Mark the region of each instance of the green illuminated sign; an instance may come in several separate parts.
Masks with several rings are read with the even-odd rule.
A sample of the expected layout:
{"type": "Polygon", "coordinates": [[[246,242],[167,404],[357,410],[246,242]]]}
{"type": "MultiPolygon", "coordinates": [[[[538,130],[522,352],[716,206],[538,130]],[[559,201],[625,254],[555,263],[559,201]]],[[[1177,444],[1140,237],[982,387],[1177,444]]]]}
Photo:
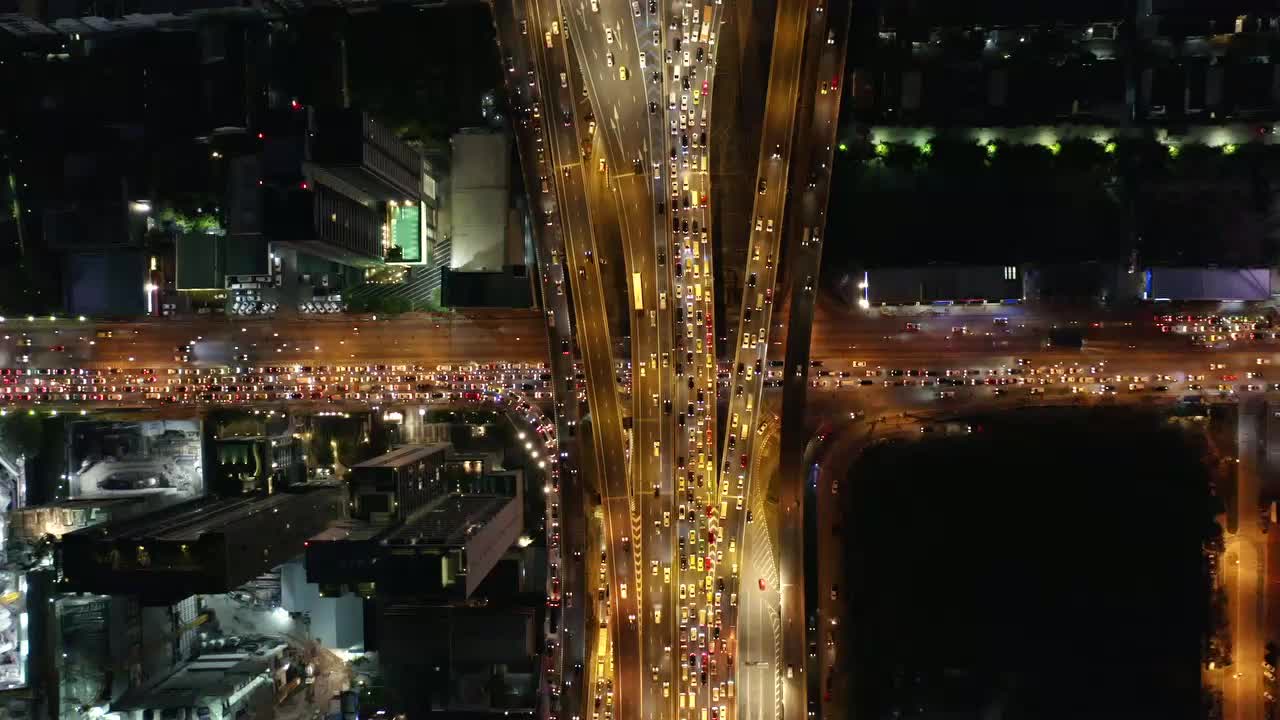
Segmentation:
{"type": "Polygon", "coordinates": [[[411,263],[422,262],[421,209],[418,203],[393,205],[389,210],[390,241],[392,246],[400,249],[399,261],[411,263]]]}

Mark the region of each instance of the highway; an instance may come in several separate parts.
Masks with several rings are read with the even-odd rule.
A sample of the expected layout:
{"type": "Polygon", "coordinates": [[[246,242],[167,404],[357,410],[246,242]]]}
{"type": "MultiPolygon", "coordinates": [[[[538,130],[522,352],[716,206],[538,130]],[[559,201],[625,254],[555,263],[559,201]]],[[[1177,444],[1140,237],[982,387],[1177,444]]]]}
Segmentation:
{"type": "MultiPolygon", "coordinates": [[[[523,172],[533,214],[542,308],[536,311],[285,320],[156,320],[116,324],[7,318],[0,367],[125,369],[101,391],[25,374],[0,387],[0,407],[13,408],[203,407],[225,403],[269,407],[384,407],[498,397],[507,387],[452,387],[437,398],[418,390],[353,390],[319,366],[401,364],[423,367],[503,360],[546,365],[561,457],[547,490],[550,607],[561,608],[543,670],[543,717],[608,720],[807,720],[810,707],[832,717],[849,708],[847,694],[826,679],[840,656],[835,645],[809,652],[841,610],[821,592],[833,573],[833,504],[822,502],[828,470],[811,486],[804,471],[819,448],[809,445],[807,418],[914,411],[943,414],[967,407],[1040,403],[1170,402],[1185,395],[1242,400],[1241,454],[1255,441],[1267,380],[1246,375],[1280,359],[1266,343],[1237,341],[1218,351],[1191,345],[1185,333],[1150,321],[1150,313],[1063,312],[1014,305],[855,310],[819,304],[817,287],[849,21],[849,2],[779,0],[776,9],[740,310],[725,365],[717,359],[709,133],[722,5],[709,0],[500,0],[492,4],[523,172]],[[187,390],[185,376],[164,374],[157,392],[139,369],[262,368],[235,390],[187,390]],[[1044,347],[1047,327],[1075,321],[1088,337],[1083,349],[1044,347]],[[626,337],[614,337],[609,311],[625,307],[626,337]],[[278,375],[289,376],[290,392],[260,389],[278,375]],[[623,266],[622,298],[605,277],[623,266]],[[344,388],[301,392],[316,383],[344,388]]],[[[1239,517],[1248,519],[1228,542],[1231,597],[1255,598],[1263,584],[1257,467],[1242,458],[1239,517]]],[[[1259,719],[1260,674],[1243,669],[1223,682],[1229,718],[1259,719]]],[[[1261,616],[1236,603],[1237,668],[1256,668],[1261,652],[1261,616]]],[[[739,152],[729,141],[715,152],[739,152]]]]}
{"type": "Polygon", "coordinates": [[[673,658],[668,672],[676,695],[672,710],[685,710],[691,716],[704,712],[715,719],[724,715],[725,694],[732,691],[725,654],[717,654],[723,606],[729,599],[717,583],[723,579],[722,549],[717,553],[713,495],[715,419],[715,356],[712,270],[709,152],[707,130],[711,119],[715,69],[715,39],[720,20],[720,5],[676,1],[666,6],[666,22],[661,24],[661,62],[651,77],[661,80],[657,109],[664,120],[659,130],[664,151],[653,160],[654,183],[666,209],[657,244],[659,282],[669,289],[659,300],[659,324],[675,331],[663,349],[662,374],[672,380],[672,407],[664,406],[663,424],[671,431],[664,439],[664,459],[673,466],[661,488],[666,510],[672,514],[671,532],[674,536],[661,557],[672,565],[676,581],[667,596],[672,615],[667,631],[679,662],[673,658]]]}
{"type": "MultiPolygon", "coordinates": [[[[859,332],[844,331],[855,343],[830,356],[813,356],[809,417],[839,417],[855,408],[869,416],[903,411],[942,414],[1031,403],[1169,403],[1190,396],[1211,400],[1243,401],[1240,446],[1241,491],[1237,513],[1241,524],[1228,539],[1228,584],[1232,596],[1256,599],[1263,584],[1259,569],[1261,540],[1257,510],[1259,491],[1256,467],[1259,399],[1280,389],[1280,347],[1267,340],[1239,340],[1227,348],[1212,349],[1194,344],[1178,327],[1165,332],[1166,322],[1148,312],[1123,314],[1083,313],[1078,321],[1055,316],[1051,322],[1077,322],[1090,333],[1083,348],[1046,347],[1037,334],[1053,314],[1015,307],[1016,316],[994,316],[987,308],[965,313],[955,310],[942,317],[864,317],[859,332]],[[905,321],[918,325],[908,331],[905,321]]],[[[362,370],[368,378],[338,367],[287,367],[274,376],[271,369],[218,372],[174,360],[169,350],[157,349],[155,355],[135,358],[150,369],[86,375],[77,370],[58,376],[25,369],[6,383],[12,393],[33,386],[47,388],[41,408],[116,408],[117,401],[90,402],[83,399],[56,399],[92,380],[146,387],[166,409],[192,407],[164,400],[182,384],[235,383],[242,393],[260,394],[262,382],[283,383],[272,398],[252,403],[262,407],[311,407],[316,401],[283,397],[281,391],[341,384],[364,396],[363,403],[392,408],[421,402],[420,393],[390,387],[407,383],[407,373],[426,372],[410,368],[382,371],[362,370]],[[373,394],[362,389],[368,383],[385,384],[385,390],[373,394]]],[[[769,594],[748,597],[753,580],[764,577],[766,588],[774,587],[768,563],[760,560],[768,545],[752,522],[752,530],[727,548],[717,548],[715,565],[723,568],[741,552],[741,572],[746,580],[739,588],[739,606],[750,631],[721,621],[722,638],[732,639],[740,632],[752,661],[767,650],[768,634],[761,634],[769,594]]],[[[1250,717],[1258,702],[1257,688],[1249,684],[1250,667],[1256,671],[1261,641],[1260,601],[1232,604],[1237,657],[1232,673],[1237,695],[1226,694],[1233,717],[1250,717]]],[[[777,504],[770,510],[764,485],[753,487],[747,498],[750,509],[761,508],[759,523],[776,526],[780,544],[803,543],[787,516],[800,505],[784,483],[777,504]]],[[[805,636],[788,617],[792,602],[804,602],[798,591],[804,580],[803,568],[783,554],[777,564],[783,615],[780,640],[805,636]]],[[[749,472],[767,478],[775,444],[770,422],[763,433],[756,429],[758,447],[749,472]]],[[[758,665],[736,667],[739,688],[768,705],[768,681],[757,682],[758,665]]],[[[731,590],[722,591],[721,603],[688,600],[689,587],[685,587],[685,608],[735,610],[731,590]]],[[[712,558],[711,543],[694,535],[685,558],[712,558]]],[[[618,663],[618,707],[625,708],[626,667],[618,663]]],[[[691,572],[680,577],[702,577],[703,588],[694,584],[693,595],[705,596],[707,574],[691,572]]],[[[780,388],[770,386],[761,399],[776,404],[780,388]]],[[[602,380],[605,388],[616,382],[611,361],[602,380]]],[[[441,402],[451,402],[451,393],[466,394],[445,383],[441,402]]],[[[641,669],[631,681],[644,692],[647,676],[641,669]]],[[[770,368],[764,374],[774,384],[786,369],[770,368]]],[[[30,407],[24,400],[3,400],[9,409],[30,407]]],[[[463,378],[461,387],[497,379],[463,378]]],[[[652,569],[647,563],[638,569],[657,585],[652,569]]],[[[379,325],[394,329],[406,319],[379,321],[379,325]]],[[[705,529],[713,525],[686,521],[686,528],[705,529]]],[[[652,608],[633,604],[637,612],[652,613],[652,608]]],[[[728,647],[718,653],[726,668],[728,647]]],[[[452,372],[434,371],[430,375],[455,376],[452,372]]],[[[783,702],[788,714],[796,705],[783,702]]],[[[342,401],[358,406],[360,398],[342,401]]],[[[145,406],[149,398],[132,398],[145,406]]],[[[751,712],[762,705],[751,702],[751,712]]]]}
{"type": "MultiPolygon", "coordinates": [[[[832,0],[823,11],[815,12],[808,25],[802,82],[811,92],[801,92],[795,159],[790,179],[792,205],[784,229],[787,234],[786,277],[780,288],[786,295],[785,358],[783,362],[782,430],[780,471],[784,495],[797,503],[805,487],[807,462],[803,461],[803,451],[810,438],[805,426],[813,325],[827,208],[830,199],[831,177],[842,93],[838,86],[844,73],[851,5],[847,0],[832,0]]],[[[822,626],[822,620],[839,616],[819,614],[817,625],[806,624],[806,637],[789,645],[783,663],[806,669],[805,694],[792,700],[790,718],[801,718],[820,696],[830,691],[828,677],[834,658],[810,651],[805,647],[823,647],[823,638],[831,628],[822,626]]],[[[786,534],[784,566],[807,567],[805,549],[813,544],[799,541],[803,529],[831,512],[830,503],[816,502],[820,517],[806,521],[803,502],[794,514],[788,514],[782,529],[786,534]]],[[[805,610],[824,600],[819,588],[826,587],[811,569],[806,575],[804,602],[790,602],[788,623],[794,627],[806,621],[805,610]]],[[[829,545],[830,534],[819,535],[829,545]]]]}
{"type": "MultiPolygon", "coordinates": [[[[625,441],[620,405],[613,387],[613,347],[609,333],[599,266],[610,259],[594,245],[570,249],[570,263],[580,266],[577,280],[597,296],[600,303],[595,313],[579,316],[599,326],[584,327],[582,352],[601,373],[592,373],[587,385],[598,384],[600,389],[593,391],[593,417],[600,417],[593,432],[613,449],[600,465],[607,470],[602,495],[607,533],[607,555],[611,568],[612,627],[617,675],[615,707],[623,718],[641,717],[648,699],[643,693],[642,668],[647,667],[642,654],[644,638],[641,633],[641,538],[636,534],[632,471],[635,448],[625,441]]],[[[643,102],[631,96],[644,88],[642,79],[632,77],[627,67],[637,47],[629,16],[618,2],[595,6],[607,11],[598,19],[581,2],[575,6],[547,3],[547,11],[562,27],[562,35],[568,35],[562,59],[565,66],[574,58],[581,76],[575,76],[592,107],[587,124],[596,154],[590,168],[583,169],[583,182],[604,182],[608,188],[624,182],[642,188],[633,177],[619,175],[632,169],[621,142],[639,130],[638,118],[644,118],[643,102]],[[601,88],[620,99],[607,105],[602,102],[601,88]],[[604,27],[609,27],[609,42],[604,41],[604,27]],[[615,53],[625,53],[620,61],[615,53]]],[[[627,215],[636,208],[619,207],[624,242],[629,241],[642,217],[627,215]]],[[[598,188],[586,189],[582,205],[590,209],[598,188]]],[[[577,145],[558,149],[564,162],[579,149],[577,145]]],[[[571,94],[576,84],[562,89],[571,94]]],[[[603,212],[597,205],[592,212],[603,212]]]]}
{"type": "Polygon", "coordinates": [[[633,532],[627,471],[631,456],[624,439],[620,407],[614,379],[613,348],[600,265],[608,259],[598,249],[593,228],[592,185],[608,178],[607,168],[584,168],[582,146],[589,139],[610,136],[594,125],[591,110],[584,113],[577,101],[576,87],[591,87],[593,68],[585,64],[573,65],[574,49],[591,45],[591,36],[555,3],[532,0],[526,6],[526,27],[540,43],[536,53],[534,83],[542,82],[541,105],[544,118],[543,128],[551,169],[545,176],[554,187],[557,206],[558,228],[564,243],[563,265],[569,268],[576,322],[574,328],[585,376],[596,467],[601,475],[598,490],[603,509],[605,558],[612,571],[608,599],[615,611],[607,626],[617,661],[613,665],[611,704],[629,719],[642,708],[638,629],[634,621],[636,596],[623,591],[638,575],[637,558],[631,554],[630,539],[633,532]]]}
{"type": "MultiPolygon", "coordinates": [[[[540,711],[543,718],[558,717],[566,707],[575,711],[583,706],[587,675],[589,593],[585,579],[587,526],[585,476],[578,461],[577,443],[571,441],[581,423],[573,354],[560,350],[574,344],[573,323],[563,261],[566,252],[563,237],[546,223],[534,225],[544,313],[546,317],[557,435],[562,441],[558,467],[547,486],[547,538],[564,537],[548,548],[548,606],[546,635],[553,648],[545,671],[540,711]],[[557,610],[561,616],[553,623],[557,610]]],[[[492,12],[500,50],[508,51],[508,76],[515,76],[515,68],[539,63],[539,45],[520,33],[519,21],[525,18],[525,6],[504,2],[492,12]]],[[[542,189],[542,179],[550,172],[538,125],[529,122],[517,125],[515,134],[526,187],[542,189]]],[[[513,77],[509,89],[517,99],[524,93],[526,103],[534,103],[527,77],[523,84],[513,77]]],[[[547,210],[574,209],[572,205],[560,205],[547,210]]]]}
{"type": "MultiPolygon", "coordinates": [[[[760,408],[764,383],[763,369],[767,361],[776,276],[781,257],[781,242],[803,56],[805,29],[815,6],[803,0],[780,0],[777,5],[758,168],[752,226],[748,230],[747,280],[741,301],[738,331],[732,337],[734,358],[728,402],[716,493],[724,508],[723,535],[746,549],[747,513],[736,507],[729,511],[727,500],[732,495],[751,497],[753,479],[750,475],[750,457],[757,424],[751,412],[760,408]]],[[[802,568],[782,564],[779,574],[784,652],[798,640],[803,645],[803,624],[797,626],[787,608],[797,600],[793,593],[803,576],[802,568]]],[[[804,703],[802,678],[794,674],[784,679],[783,710],[804,703]]],[[[755,683],[751,697],[740,697],[738,708],[768,706],[769,682],[755,683]]],[[[726,609],[724,626],[732,631],[738,627],[736,606],[726,609]]],[[[783,516],[799,508],[784,495],[781,499],[783,516]]],[[[742,594],[749,589],[732,576],[729,590],[742,594]]],[[[781,546],[795,540],[784,532],[781,536],[781,546]]]]}

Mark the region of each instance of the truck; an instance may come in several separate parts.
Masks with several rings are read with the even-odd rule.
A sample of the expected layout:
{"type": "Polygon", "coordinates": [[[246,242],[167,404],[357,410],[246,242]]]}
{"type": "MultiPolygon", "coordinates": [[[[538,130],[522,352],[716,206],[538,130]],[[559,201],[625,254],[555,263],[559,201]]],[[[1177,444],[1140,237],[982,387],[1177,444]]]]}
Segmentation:
{"type": "Polygon", "coordinates": [[[707,41],[713,14],[713,7],[709,4],[704,6],[701,26],[700,29],[699,38],[700,42],[705,42],[707,41]]]}
{"type": "Polygon", "coordinates": [[[632,273],[633,302],[635,311],[639,315],[643,314],[644,310],[641,273],[632,273]]]}

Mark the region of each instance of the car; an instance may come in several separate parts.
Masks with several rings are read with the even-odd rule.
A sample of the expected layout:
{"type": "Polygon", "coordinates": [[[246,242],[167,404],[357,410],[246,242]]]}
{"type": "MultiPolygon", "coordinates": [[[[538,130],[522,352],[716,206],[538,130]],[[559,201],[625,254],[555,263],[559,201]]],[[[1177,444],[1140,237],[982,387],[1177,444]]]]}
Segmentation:
{"type": "Polygon", "coordinates": [[[758,182],[758,193],[762,195],[766,193],[767,189],[767,183],[766,179],[762,178],[758,182]]]}
{"type": "Polygon", "coordinates": [[[763,228],[763,220],[762,216],[757,216],[755,222],[755,230],[760,232],[763,228]]]}
{"type": "Polygon", "coordinates": [[[564,340],[562,339],[560,343],[561,347],[561,351],[563,355],[570,355],[570,349],[568,340],[564,340]]]}
{"type": "Polygon", "coordinates": [[[628,79],[629,75],[627,68],[624,66],[619,66],[619,79],[624,81],[628,79]]]}
{"type": "Polygon", "coordinates": [[[827,81],[823,80],[820,84],[820,94],[825,96],[828,92],[829,86],[827,81]]]}
{"type": "Polygon", "coordinates": [[[614,41],[613,29],[606,27],[605,30],[606,42],[611,45],[614,41]]]}
{"type": "Polygon", "coordinates": [[[634,17],[640,17],[641,14],[640,7],[638,0],[632,0],[631,5],[634,17]]]}
{"type": "Polygon", "coordinates": [[[546,48],[553,48],[552,33],[549,31],[545,31],[544,36],[545,44],[546,48]]]}
{"type": "Polygon", "coordinates": [[[838,598],[838,594],[839,588],[838,584],[832,584],[830,592],[830,596],[831,600],[835,600],[838,598]]]}
{"type": "Polygon", "coordinates": [[[608,67],[613,67],[615,64],[615,60],[614,55],[611,51],[606,54],[606,63],[608,67]]]}
{"type": "Polygon", "coordinates": [[[763,577],[758,578],[758,586],[761,591],[766,590],[767,586],[765,581],[763,577]]]}
{"type": "Polygon", "coordinates": [[[598,164],[598,168],[599,172],[603,173],[607,173],[607,163],[604,158],[600,158],[598,164]]]}
{"type": "Polygon", "coordinates": [[[656,114],[658,110],[657,102],[651,101],[648,104],[649,114],[656,114]]]}

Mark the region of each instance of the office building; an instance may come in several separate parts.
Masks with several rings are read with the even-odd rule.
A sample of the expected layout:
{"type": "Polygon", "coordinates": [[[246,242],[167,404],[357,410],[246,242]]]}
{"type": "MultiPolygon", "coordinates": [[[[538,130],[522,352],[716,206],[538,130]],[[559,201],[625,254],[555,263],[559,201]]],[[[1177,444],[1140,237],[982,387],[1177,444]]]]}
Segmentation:
{"type": "Polygon", "coordinates": [[[400,522],[432,500],[448,491],[444,482],[443,467],[450,446],[446,444],[433,444],[423,446],[407,445],[351,467],[351,487],[352,517],[370,523],[400,522]]]}
{"type": "Polygon", "coordinates": [[[304,542],[343,516],[343,492],[336,486],[299,486],[287,492],[222,500],[204,498],[177,505],[162,515],[154,514],[105,523],[66,534],[62,537],[63,588],[70,592],[138,595],[146,604],[169,603],[196,593],[215,594],[231,591],[258,575],[302,553],[304,542]]]}
{"type": "Polygon", "coordinates": [[[512,144],[507,131],[485,128],[468,128],[452,135],[451,143],[449,266],[441,269],[441,303],[450,307],[530,307],[533,302],[533,280],[528,270],[531,254],[526,222],[531,212],[539,223],[544,216],[543,208],[522,208],[513,203],[511,188],[512,144]]]}

